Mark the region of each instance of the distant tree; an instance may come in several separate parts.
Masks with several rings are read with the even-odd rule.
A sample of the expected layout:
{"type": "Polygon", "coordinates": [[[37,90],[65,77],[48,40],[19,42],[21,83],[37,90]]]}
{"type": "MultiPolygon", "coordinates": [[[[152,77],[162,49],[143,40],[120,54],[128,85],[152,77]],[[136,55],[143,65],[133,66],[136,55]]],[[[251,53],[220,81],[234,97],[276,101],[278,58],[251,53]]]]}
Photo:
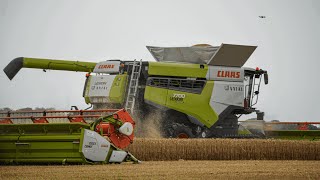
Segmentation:
{"type": "Polygon", "coordinates": [[[27,108],[23,108],[16,110],[19,111],[32,111],[32,108],[28,107],[27,108]]]}
{"type": "MultiPolygon", "coordinates": [[[[34,108],[34,109],[30,107],[25,107],[27,108],[21,108],[16,110],[16,111],[44,111],[54,110],[56,109],[52,107],[46,108],[42,107],[38,107],[34,108]]],[[[0,108],[0,112],[2,112],[15,111],[14,109],[12,109],[8,107],[3,107],[5,108],[0,108]]]]}
{"type": "Polygon", "coordinates": [[[46,109],[42,107],[43,108],[37,107],[33,110],[39,111],[43,111],[46,110],[46,109]]]}
{"type": "Polygon", "coordinates": [[[33,110],[38,111],[43,111],[54,110],[56,109],[51,107],[51,108],[37,107],[33,110]]]}
{"type": "Polygon", "coordinates": [[[50,108],[46,108],[46,110],[57,110],[55,108],[51,107],[50,108]]]}
{"type": "Polygon", "coordinates": [[[0,112],[4,112],[13,111],[13,110],[7,107],[3,108],[0,108],[0,112]]]}

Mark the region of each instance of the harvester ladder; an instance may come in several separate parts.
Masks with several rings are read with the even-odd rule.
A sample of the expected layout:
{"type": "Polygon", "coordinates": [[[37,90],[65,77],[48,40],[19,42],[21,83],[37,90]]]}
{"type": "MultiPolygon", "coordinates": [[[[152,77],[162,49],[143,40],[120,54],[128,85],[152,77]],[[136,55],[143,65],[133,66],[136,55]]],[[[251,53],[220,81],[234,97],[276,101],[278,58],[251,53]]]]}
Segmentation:
{"type": "Polygon", "coordinates": [[[130,112],[131,115],[133,115],[133,110],[135,103],[137,93],[138,85],[139,80],[142,66],[142,59],[139,61],[134,60],[132,64],[132,70],[130,78],[129,86],[128,91],[126,102],[125,109],[130,112]]]}

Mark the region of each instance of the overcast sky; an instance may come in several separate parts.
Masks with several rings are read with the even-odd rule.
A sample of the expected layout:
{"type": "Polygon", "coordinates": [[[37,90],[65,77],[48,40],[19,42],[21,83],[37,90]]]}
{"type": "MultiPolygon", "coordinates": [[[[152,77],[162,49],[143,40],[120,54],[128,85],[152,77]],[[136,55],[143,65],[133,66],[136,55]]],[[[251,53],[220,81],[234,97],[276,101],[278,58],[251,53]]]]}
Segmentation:
{"type": "Polygon", "coordinates": [[[284,121],[320,121],[319,111],[320,91],[319,78],[320,58],[320,1],[304,0],[296,1],[292,0],[282,1],[277,0],[227,1],[200,0],[188,1],[184,0],[138,1],[119,1],[51,0],[30,0],[26,1],[8,0],[0,0],[0,107],[9,107],[15,109],[25,107],[54,107],[58,109],[69,109],[72,104],[83,108],[87,107],[82,97],[82,93],[85,73],[54,71],[43,72],[35,69],[22,69],[11,82],[2,70],[11,60],[17,57],[34,57],[79,60],[97,62],[110,59],[142,59],[146,61],[154,61],[145,47],[146,45],[163,46],[189,46],[201,43],[216,45],[223,43],[250,45],[259,46],[244,66],[256,68],[257,66],[269,71],[269,85],[262,87],[257,107],[266,113],[266,119],[278,119],[284,121]],[[257,16],[267,16],[263,20],[257,16]]]}

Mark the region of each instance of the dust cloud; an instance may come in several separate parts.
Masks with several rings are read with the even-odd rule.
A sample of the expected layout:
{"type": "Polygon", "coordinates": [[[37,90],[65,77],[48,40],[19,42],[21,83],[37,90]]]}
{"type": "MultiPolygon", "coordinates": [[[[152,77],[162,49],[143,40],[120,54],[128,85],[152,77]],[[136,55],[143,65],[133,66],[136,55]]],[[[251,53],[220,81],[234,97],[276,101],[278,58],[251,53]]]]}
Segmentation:
{"type": "Polygon", "coordinates": [[[150,138],[162,138],[161,128],[161,124],[163,117],[162,113],[159,111],[155,111],[150,113],[143,118],[137,118],[135,119],[136,123],[136,129],[137,127],[136,135],[137,137],[150,138]]]}

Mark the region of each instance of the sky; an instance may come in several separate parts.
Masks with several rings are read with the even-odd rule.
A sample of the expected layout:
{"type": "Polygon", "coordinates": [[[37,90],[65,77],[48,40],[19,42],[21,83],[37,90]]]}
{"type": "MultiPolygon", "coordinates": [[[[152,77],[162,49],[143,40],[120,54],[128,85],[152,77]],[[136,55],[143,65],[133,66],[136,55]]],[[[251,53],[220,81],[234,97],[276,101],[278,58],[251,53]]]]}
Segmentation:
{"type": "MultiPolygon", "coordinates": [[[[145,46],[191,46],[195,44],[205,43],[217,46],[223,43],[259,46],[244,66],[253,68],[259,67],[268,71],[269,77],[269,85],[262,85],[257,108],[265,112],[265,119],[270,120],[276,119],[283,121],[320,121],[319,109],[320,91],[318,70],[320,65],[319,57],[320,27],[320,1],[314,0],[241,0],[189,0],[163,0],[159,1],[145,0],[125,1],[91,0],[50,0],[0,0],[0,69],[4,68],[11,60],[17,57],[31,57],[99,62],[110,59],[118,59],[125,60],[142,59],[146,61],[154,61],[145,46]],[[258,16],[266,16],[263,20],[258,16]]],[[[11,82],[1,69],[0,74],[0,108],[7,107],[14,109],[26,107],[53,107],[57,109],[69,109],[73,104],[81,108],[86,108],[82,93],[86,73],[56,71],[50,70],[45,73],[41,70],[31,69],[22,69],[11,82]]]]}

